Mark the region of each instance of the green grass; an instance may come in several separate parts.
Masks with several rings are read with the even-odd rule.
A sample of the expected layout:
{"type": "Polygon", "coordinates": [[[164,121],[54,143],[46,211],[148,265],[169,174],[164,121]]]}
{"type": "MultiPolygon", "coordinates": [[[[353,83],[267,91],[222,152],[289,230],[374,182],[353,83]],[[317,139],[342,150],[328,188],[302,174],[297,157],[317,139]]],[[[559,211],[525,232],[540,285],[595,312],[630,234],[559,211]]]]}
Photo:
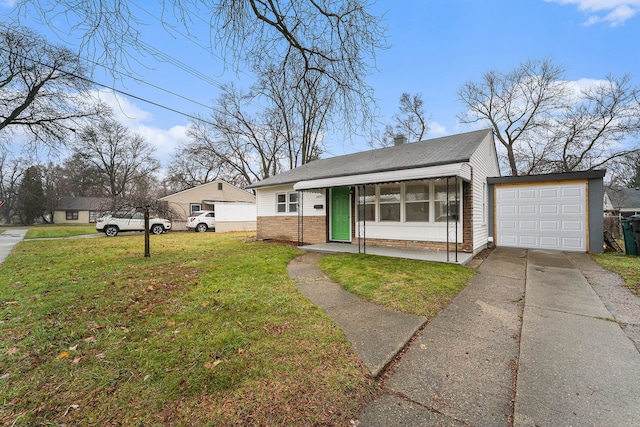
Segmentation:
{"type": "Polygon", "coordinates": [[[321,269],[333,280],[349,291],[369,301],[403,312],[432,318],[461,290],[465,287],[468,280],[476,273],[472,269],[458,265],[366,255],[339,254],[323,257],[319,263],[321,269]]]}
{"type": "Polygon", "coordinates": [[[27,239],[40,238],[56,238],[92,234],[96,234],[95,224],[72,225],[66,224],[41,224],[30,226],[25,238],[27,239]]]}
{"type": "Polygon", "coordinates": [[[335,323],[299,293],[286,271],[286,263],[300,252],[288,245],[249,241],[241,234],[170,233],[151,237],[151,258],[143,258],[143,235],[126,238],[22,241],[0,269],[0,424],[20,426],[43,425],[165,425],[169,426],[280,425],[347,425],[355,417],[361,403],[377,392],[377,385],[370,379],[335,323]]]}
{"type": "Polygon", "coordinates": [[[640,296],[640,257],[627,255],[616,253],[605,253],[603,254],[593,254],[592,256],[595,261],[603,267],[620,275],[624,280],[626,285],[631,291],[640,296]]]}

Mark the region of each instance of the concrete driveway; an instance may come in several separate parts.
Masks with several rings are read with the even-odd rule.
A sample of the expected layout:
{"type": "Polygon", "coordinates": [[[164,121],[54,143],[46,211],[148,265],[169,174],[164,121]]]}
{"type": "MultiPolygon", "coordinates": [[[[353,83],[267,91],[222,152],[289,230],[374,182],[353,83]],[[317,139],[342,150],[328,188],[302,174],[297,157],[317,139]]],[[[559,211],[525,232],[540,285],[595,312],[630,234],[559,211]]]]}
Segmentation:
{"type": "Polygon", "coordinates": [[[359,426],[425,426],[436,425],[459,426],[631,426],[640,425],[640,353],[584,276],[598,276],[595,286],[620,279],[595,265],[588,255],[528,250],[498,248],[479,266],[479,272],[449,306],[422,330],[406,352],[384,377],[386,393],[365,407],[359,417],[359,426]]]}

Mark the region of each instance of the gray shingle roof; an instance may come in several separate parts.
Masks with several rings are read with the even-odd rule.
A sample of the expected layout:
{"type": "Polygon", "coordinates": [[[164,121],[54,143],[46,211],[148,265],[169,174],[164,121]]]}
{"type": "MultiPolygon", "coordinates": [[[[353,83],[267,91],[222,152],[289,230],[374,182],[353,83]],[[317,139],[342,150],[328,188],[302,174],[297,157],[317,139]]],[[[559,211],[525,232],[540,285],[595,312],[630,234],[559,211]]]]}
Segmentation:
{"type": "Polygon", "coordinates": [[[632,188],[617,188],[615,189],[608,189],[607,193],[609,196],[614,207],[618,209],[633,208],[640,208],[640,189],[632,188]]]}
{"type": "Polygon", "coordinates": [[[247,188],[256,188],[296,183],[301,181],[398,170],[467,162],[491,130],[481,130],[384,148],[313,161],[304,165],[253,184],[247,188]]]}
{"type": "Polygon", "coordinates": [[[56,210],[87,210],[98,211],[103,210],[109,206],[109,199],[97,197],[67,197],[61,199],[56,208],[56,210]]]}

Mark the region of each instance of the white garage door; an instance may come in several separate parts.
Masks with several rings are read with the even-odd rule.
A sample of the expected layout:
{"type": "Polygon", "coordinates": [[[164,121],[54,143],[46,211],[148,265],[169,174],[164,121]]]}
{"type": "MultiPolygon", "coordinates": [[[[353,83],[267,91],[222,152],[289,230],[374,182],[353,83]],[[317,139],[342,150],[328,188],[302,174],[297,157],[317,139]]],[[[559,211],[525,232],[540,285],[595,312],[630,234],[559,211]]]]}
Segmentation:
{"type": "Polygon", "coordinates": [[[558,184],[547,185],[541,184],[506,186],[496,186],[496,223],[497,245],[502,246],[537,249],[548,249],[583,252],[587,251],[587,208],[586,183],[558,184]]]}

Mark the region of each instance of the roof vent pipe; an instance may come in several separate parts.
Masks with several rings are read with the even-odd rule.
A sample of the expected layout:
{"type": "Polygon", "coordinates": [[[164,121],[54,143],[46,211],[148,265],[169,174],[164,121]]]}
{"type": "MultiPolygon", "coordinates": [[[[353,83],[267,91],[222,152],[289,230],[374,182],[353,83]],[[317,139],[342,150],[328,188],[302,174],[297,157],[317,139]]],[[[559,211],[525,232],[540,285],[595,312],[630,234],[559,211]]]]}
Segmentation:
{"type": "Polygon", "coordinates": [[[405,135],[401,134],[399,134],[394,137],[394,146],[398,146],[407,143],[407,139],[405,135]]]}

